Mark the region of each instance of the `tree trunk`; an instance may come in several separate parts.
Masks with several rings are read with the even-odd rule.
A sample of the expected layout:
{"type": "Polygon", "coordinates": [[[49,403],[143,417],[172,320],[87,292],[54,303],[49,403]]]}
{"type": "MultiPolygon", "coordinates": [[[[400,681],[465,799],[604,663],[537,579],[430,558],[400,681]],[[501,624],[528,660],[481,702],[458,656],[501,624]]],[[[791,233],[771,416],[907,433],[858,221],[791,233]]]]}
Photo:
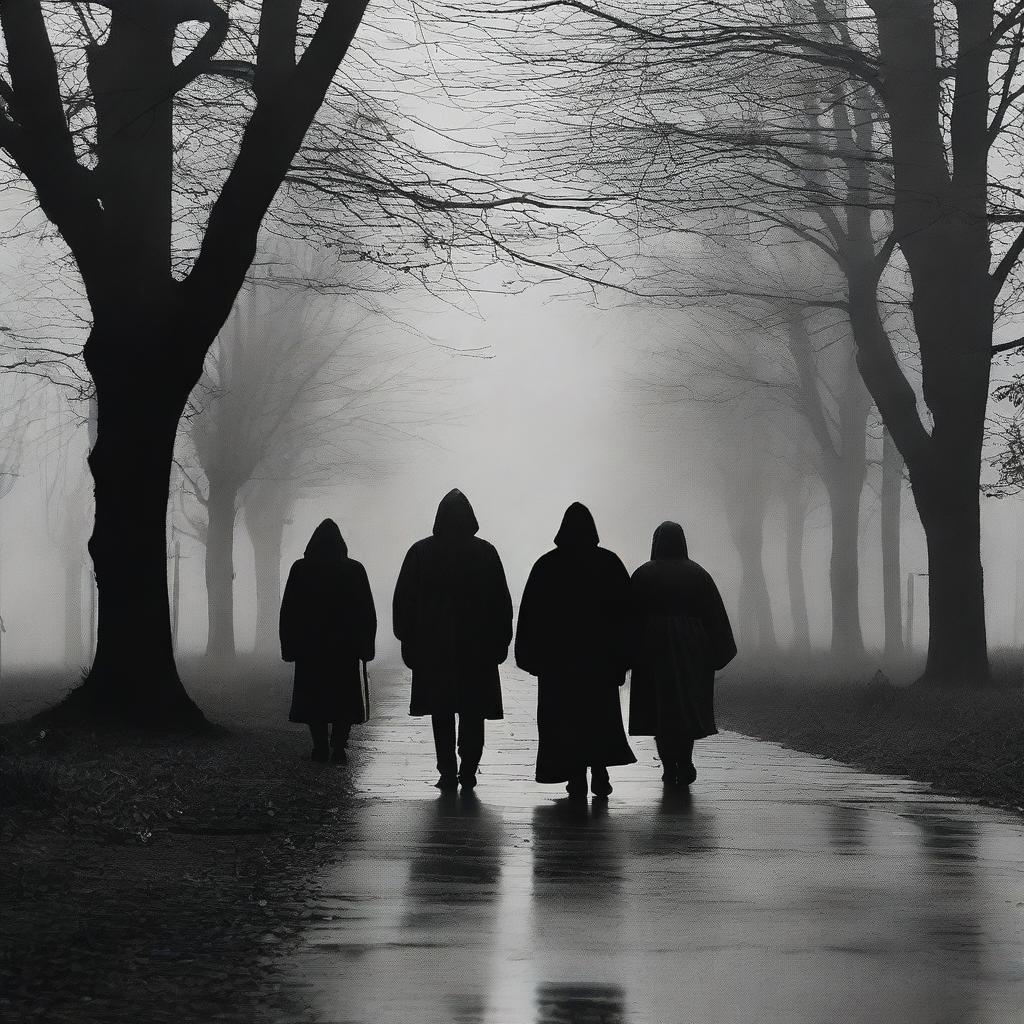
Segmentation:
{"type": "Polygon", "coordinates": [[[863,479],[850,476],[841,468],[826,479],[826,488],[829,495],[831,526],[830,582],[832,629],[831,651],[834,657],[843,659],[863,657],[864,650],[859,605],[859,513],[863,479]]]}
{"type": "Polygon", "coordinates": [[[989,679],[981,552],[980,510],[977,478],[981,473],[967,459],[968,464],[957,481],[954,467],[948,467],[925,485],[911,481],[925,533],[928,556],[929,643],[925,671],[921,681],[937,685],[967,688],[983,686],[989,679]],[[973,487],[968,483],[972,476],[976,479],[973,487]]]}
{"type": "Polygon", "coordinates": [[[253,545],[256,586],[257,617],[256,621],[255,650],[258,655],[265,657],[276,657],[279,652],[278,624],[281,599],[281,567],[284,508],[278,508],[276,502],[269,508],[262,507],[257,511],[252,511],[248,504],[245,511],[246,525],[253,545]]]}
{"type": "Polygon", "coordinates": [[[96,384],[97,439],[88,459],[95,485],[95,522],[89,543],[98,589],[97,647],[94,662],[77,699],[92,710],[141,724],[166,727],[191,727],[202,723],[204,718],[183,689],[173,657],[167,585],[166,524],[169,484],[176,429],[188,392],[187,382],[148,373],[142,357],[130,369],[118,362],[109,362],[91,346],[97,334],[95,327],[85,354],[96,384]]]}
{"type": "Polygon", "coordinates": [[[759,481],[752,480],[739,496],[739,509],[734,509],[733,536],[741,561],[741,576],[739,606],[739,630],[744,647],[749,650],[768,651],[776,649],[776,639],[772,610],[763,564],[763,539],[765,508],[763,489],[759,481]]]}
{"type": "Polygon", "coordinates": [[[73,559],[64,563],[65,582],[64,591],[64,612],[65,640],[64,659],[65,665],[71,668],[78,668],[86,664],[86,650],[83,629],[83,594],[82,579],[84,567],[81,562],[73,559]]]}
{"type": "Polygon", "coordinates": [[[233,593],[234,570],[233,553],[234,531],[237,509],[237,490],[231,483],[215,478],[210,479],[207,505],[208,525],[206,536],[205,567],[208,607],[208,636],[206,658],[217,666],[225,667],[233,661],[236,651],[235,647],[233,593]]]}
{"type": "Polygon", "coordinates": [[[786,552],[788,589],[791,615],[793,626],[792,649],[800,654],[808,651],[810,646],[809,624],[803,564],[803,553],[807,506],[806,497],[799,486],[794,485],[788,493],[786,499],[786,552]]]}
{"type": "Polygon", "coordinates": [[[903,628],[901,606],[901,531],[903,464],[898,451],[888,431],[883,427],[882,477],[880,490],[881,538],[884,620],[884,654],[887,659],[898,658],[903,652],[903,628]]]}
{"type": "Polygon", "coordinates": [[[980,467],[989,389],[995,302],[1003,282],[991,272],[988,202],[991,34],[993,25],[993,0],[976,0],[956,6],[957,47],[952,106],[946,104],[950,82],[940,70],[936,37],[936,7],[931,0],[902,0],[899,4],[868,0],[875,12],[892,145],[895,189],[893,207],[894,234],[906,260],[913,286],[912,313],[921,354],[922,392],[932,420],[930,435],[917,417],[909,387],[889,351],[867,347],[860,363],[871,392],[904,458],[926,538],[929,561],[929,650],[923,681],[971,688],[989,681],[980,542],[980,467]]]}

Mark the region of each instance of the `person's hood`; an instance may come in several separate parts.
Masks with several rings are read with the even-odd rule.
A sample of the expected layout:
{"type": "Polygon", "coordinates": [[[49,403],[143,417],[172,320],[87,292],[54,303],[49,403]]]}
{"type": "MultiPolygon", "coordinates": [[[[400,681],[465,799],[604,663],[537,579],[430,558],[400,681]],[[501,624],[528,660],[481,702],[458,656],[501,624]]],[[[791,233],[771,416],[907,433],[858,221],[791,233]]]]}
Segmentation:
{"type": "Polygon", "coordinates": [[[439,504],[433,527],[433,535],[438,536],[471,537],[479,531],[479,525],[472,507],[468,499],[459,489],[452,489],[442,499],[439,504]]]}
{"type": "Polygon", "coordinates": [[[326,518],[315,529],[305,549],[304,556],[309,561],[319,563],[330,563],[339,562],[347,557],[347,546],[337,525],[331,518],[326,518]]]}
{"type": "Polygon", "coordinates": [[[681,525],[670,521],[665,521],[654,531],[651,553],[651,559],[680,558],[688,558],[687,544],[684,531],[681,525]]]}
{"type": "Polygon", "coordinates": [[[579,502],[574,502],[565,512],[561,525],[554,539],[556,547],[596,547],[599,543],[599,538],[594,519],[589,509],[579,502]]]}

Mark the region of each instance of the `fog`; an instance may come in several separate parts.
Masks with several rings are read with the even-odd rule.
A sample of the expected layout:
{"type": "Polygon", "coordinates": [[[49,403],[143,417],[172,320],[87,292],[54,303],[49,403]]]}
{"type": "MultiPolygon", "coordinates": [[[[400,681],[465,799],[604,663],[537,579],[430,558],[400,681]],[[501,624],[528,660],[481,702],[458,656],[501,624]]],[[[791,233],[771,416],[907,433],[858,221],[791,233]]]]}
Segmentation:
{"type": "MultiPolygon", "coordinates": [[[[679,322],[667,324],[644,308],[600,308],[585,298],[547,294],[543,287],[521,295],[481,295],[472,312],[438,303],[428,317],[430,341],[395,327],[391,341],[408,365],[442,383],[425,397],[412,377],[407,384],[418,426],[387,438],[387,462],[367,475],[339,465],[334,483],[298,500],[285,525],[281,569],[299,556],[313,528],[325,515],[337,519],[351,550],[367,567],[382,624],[380,651],[390,654],[390,602],[394,582],[407,546],[430,531],[437,502],[450,487],[460,487],[474,504],[484,537],[498,546],[516,602],[533,561],[549,548],[565,507],[577,499],[593,509],[603,544],[618,553],[631,571],[648,557],[652,529],[665,518],[679,520],[688,532],[691,554],[716,576],[732,616],[738,616],[740,564],[726,524],[728,509],[707,452],[714,449],[713,425],[701,422],[703,410],[684,400],[670,401],[645,383],[647,370],[678,343],[679,322]]],[[[14,488],[0,503],[0,599],[4,668],[64,667],[64,557],[47,528],[46,489],[55,448],[69,444],[67,472],[74,473],[84,454],[83,429],[66,416],[62,425],[27,443],[14,488]]],[[[1020,643],[1021,501],[1009,498],[982,501],[988,623],[993,646],[1015,646],[1020,643]]],[[[812,644],[826,651],[830,637],[828,570],[830,531],[824,497],[816,492],[808,514],[804,566],[812,644]]],[[[861,508],[861,607],[870,667],[883,664],[878,499],[869,485],[861,508]]],[[[178,533],[181,556],[179,652],[201,654],[206,646],[207,612],[202,545],[178,533]]],[[[763,558],[779,645],[785,648],[793,632],[786,591],[783,512],[777,497],[768,504],[763,558]]],[[[252,649],[256,613],[251,544],[240,515],[236,524],[234,599],[239,653],[252,649]]],[[[902,527],[903,603],[906,609],[907,575],[928,569],[920,527],[906,494],[902,527]]],[[[914,636],[917,654],[926,640],[927,590],[922,576],[915,587],[914,636]]],[[[39,384],[50,402],[87,412],[66,390],[39,384]]],[[[741,652],[741,662],[756,664],[758,652],[741,652]]],[[[87,629],[89,594],[83,596],[83,629],[87,629]]]]}
{"type": "MultiPolygon", "coordinates": [[[[928,633],[929,556],[909,477],[941,507],[951,423],[963,422],[983,447],[981,500],[982,559],[989,647],[1016,647],[1024,638],[1021,472],[1012,434],[1017,413],[1012,353],[994,361],[987,425],[947,387],[924,399],[925,355],[947,343],[919,339],[910,299],[940,311],[928,322],[941,324],[973,303],[939,309],[956,281],[922,273],[913,248],[894,238],[891,141],[860,91],[859,59],[879,43],[851,12],[849,81],[806,48],[772,64],[719,62],[712,32],[705,56],[650,62],[626,20],[615,29],[540,5],[536,32],[510,33],[499,6],[464,18],[436,5],[369,18],[297,164],[307,187],[291,181],[268,216],[248,290],[272,267],[295,310],[311,310],[336,332],[338,353],[288,407],[288,441],[251,438],[253,416],[218,435],[221,476],[233,476],[234,556],[211,566],[204,538],[215,531],[209,441],[226,415],[218,404],[245,398],[226,375],[249,359],[265,387],[298,371],[255,323],[230,316],[179,431],[169,510],[168,578],[177,573],[177,652],[203,654],[216,601],[207,588],[229,585],[237,652],[258,646],[257,574],[245,516],[262,506],[283,521],[280,566],[285,574],[318,521],[331,515],[368,571],[386,638],[392,585],[408,545],[429,533],[438,499],[453,486],[465,491],[504,562],[514,600],[573,500],[592,508],[602,540],[632,570],[647,558],[652,530],[666,518],[683,523],[693,556],[716,577],[741,639],[741,665],[799,646],[803,603],[811,648],[836,653],[836,670],[867,676],[883,659],[883,419],[907,463],[898,465],[899,525],[894,567],[901,617],[887,623],[923,655],[928,633]],[[882,334],[890,381],[869,380],[853,353],[866,351],[882,334]],[[855,295],[851,253],[878,266],[871,296],[855,295]],[[917,408],[879,409],[894,382],[917,408]],[[766,142],[774,132],[798,146],[781,158],[766,142]],[[268,452],[243,467],[243,441],[268,452]],[[833,621],[832,598],[861,624],[833,621]],[[806,599],[796,597],[794,564],[801,569],[806,599]]],[[[2,312],[7,358],[6,474],[16,482],[0,503],[0,602],[3,667],[87,667],[95,602],[84,547],[91,510],[86,470],[92,386],[80,356],[91,315],[80,281],[24,180],[12,174],[0,192],[2,312]],[[80,604],[82,643],[73,644],[75,600],[80,604]]],[[[185,274],[201,237],[207,203],[222,185],[237,111],[222,115],[214,89],[179,105],[173,272],[185,274]]],[[[1012,340],[1021,317],[1012,258],[986,337],[1012,340]]],[[[1020,177],[1012,136],[990,156],[992,188],[1020,177]]],[[[56,18],[62,60],[73,60],[82,26],[56,18]]],[[[664,31],[701,32],[671,5],[655,5],[664,31]]],[[[746,16],[771,28],[779,11],[772,3],[744,5],[746,16]]],[[[940,587],[955,598],[958,571],[944,567],[940,587]]],[[[978,486],[965,470],[956,481],[972,502],[978,486]]],[[[230,45],[246,52],[245,11],[230,45]]],[[[104,32],[106,14],[92,12],[92,31],[104,32]]],[[[959,523],[945,506],[931,521],[959,523]]],[[[174,44],[187,53],[192,27],[174,44]]],[[[264,601],[262,654],[269,652],[264,601]]],[[[729,17],[708,3],[705,18],[729,17]]]]}

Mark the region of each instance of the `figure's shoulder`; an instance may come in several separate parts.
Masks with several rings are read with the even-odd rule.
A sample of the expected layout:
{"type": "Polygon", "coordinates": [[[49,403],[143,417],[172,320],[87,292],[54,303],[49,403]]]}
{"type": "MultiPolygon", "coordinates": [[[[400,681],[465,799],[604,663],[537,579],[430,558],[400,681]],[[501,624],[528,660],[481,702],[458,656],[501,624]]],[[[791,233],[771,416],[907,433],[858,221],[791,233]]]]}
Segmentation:
{"type": "Polygon", "coordinates": [[[538,557],[534,564],[533,569],[536,571],[544,571],[557,564],[562,556],[562,552],[557,548],[553,548],[538,557]]]}
{"type": "Polygon", "coordinates": [[[638,567],[631,575],[632,582],[641,582],[650,577],[655,568],[655,563],[649,560],[638,567]]]}
{"type": "Polygon", "coordinates": [[[609,549],[600,546],[596,549],[601,563],[608,568],[629,575],[621,558],[614,552],[609,549]]]}
{"type": "Polygon", "coordinates": [[[474,536],[469,539],[470,548],[485,556],[500,561],[500,556],[495,546],[489,541],[478,536],[474,536]]]}

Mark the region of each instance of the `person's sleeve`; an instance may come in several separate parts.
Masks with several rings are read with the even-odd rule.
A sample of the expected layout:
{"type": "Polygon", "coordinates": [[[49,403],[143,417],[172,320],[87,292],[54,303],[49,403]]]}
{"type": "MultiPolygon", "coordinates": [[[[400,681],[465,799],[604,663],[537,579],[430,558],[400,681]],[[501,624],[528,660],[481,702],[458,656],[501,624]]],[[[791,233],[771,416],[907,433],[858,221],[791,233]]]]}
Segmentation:
{"type": "Polygon", "coordinates": [[[720,593],[712,578],[708,575],[708,585],[703,620],[711,646],[713,665],[716,671],[725,667],[738,653],[730,622],[720,593]]]}
{"type": "Polygon", "coordinates": [[[629,574],[621,560],[616,555],[614,569],[614,592],[616,596],[613,612],[618,665],[622,674],[621,686],[625,680],[625,674],[632,665],[633,629],[631,583],[629,574]]]}
{"type": "Polygon", "coordinates": [[[417,558],[414,552],[414,548],[410,548],[405,557],[396,584],[393,599],[393,612],[392,617],[393,631],[396,638],[404,643],[412,640],[415,620],[417,563],[417,558]]]}
{"type": "Polygon", "coordinates": [[[537,568],[535,564],[529,575],[521,598],[515,632],[515,642],[514,653],[516,666],[532,675],[540,675],[540,667],[537,649],[538,617],[537,568]]]}
{"type": "Polygon", "coordinates": [[[494,556],[495,620],[496,629],[495,636],[496,646],[495,655],[499,664],[506,660],[513,635],[513,606],[502,562],[495,548],[494,556]]]}
{"type": "Polygon", "coordinates": [[[360,637],[360,658],[367,662],[372,661],[375,656],[375,642],[377,627],[377,619],[373,597],[365,568],[360,563],[358,576],[360,593],[360,606],[362,610],[362,627],[360,637]]]}
{"type": "Polygon", "coordinates": [[[279,633],[282,659],[286,662],[295,662],[298,653],[300,621],[299,623],[300,610],[299,605],[300,601],[297,562],[290,570],[283,595],[279,620],[279,633]]]}

